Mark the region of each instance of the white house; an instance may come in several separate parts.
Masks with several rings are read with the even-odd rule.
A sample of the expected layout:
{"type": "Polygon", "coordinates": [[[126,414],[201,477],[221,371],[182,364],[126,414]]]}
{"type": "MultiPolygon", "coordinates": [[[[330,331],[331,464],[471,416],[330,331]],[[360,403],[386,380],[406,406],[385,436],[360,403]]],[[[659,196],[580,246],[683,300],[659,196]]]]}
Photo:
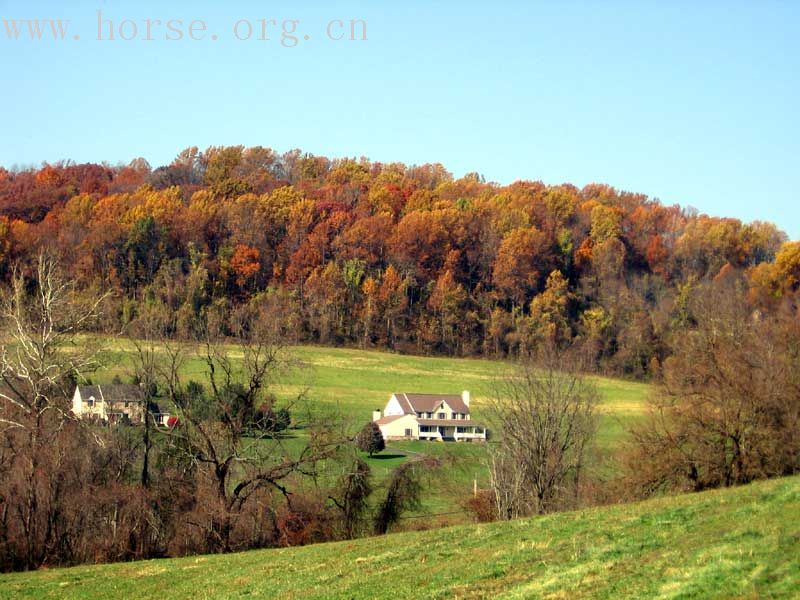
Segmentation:
{"type": "Polygon", "coordinates": [[[380,410],[373,411],[373,420],[378,424],[385,439],[389,440],[412,439],[427,440],[486,441],[486,430],[483,425],[471,420],[470,411],[470,395],[468,391],[464,391],[459,395],[424,394],[418,393],[396,393],[392,394],[382,414],[380,410]]]}
{"type": "MultiPolygon", "coordinates": [[[[72,411],[75,416],[82,418],[94,418],[104,422],[113,423],[121,421],[127,421],[134,424],[143,422],[145,398],[144,393],[141,387],[133,384],[111,384],[107,385],[77,385],[73,397],[73,406],[72,411]]],[[[151,413],[156,423],[160,425],[166,425],[169,416],[151,405],[151,413]]]]}

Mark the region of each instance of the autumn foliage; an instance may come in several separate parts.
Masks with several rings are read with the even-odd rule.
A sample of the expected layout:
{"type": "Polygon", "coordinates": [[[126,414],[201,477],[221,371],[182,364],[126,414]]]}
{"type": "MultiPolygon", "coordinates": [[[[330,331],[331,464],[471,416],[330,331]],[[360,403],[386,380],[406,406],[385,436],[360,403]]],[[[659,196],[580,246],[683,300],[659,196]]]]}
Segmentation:
{"type": "MultiPolygon", "coordinates": [[[[549,186],[534,180],[498,186],[473,173],[457,180],[439,164],[410,166],[234,146],[183,150],[171,164],[154,169],[141,158],[123,166],[59,163],[26,170],[0,170],[0,280],[7,333],[44,325],[52,359],[68,359],[69,368],[56,378],[49,363],[13,365],[13,360],[37,360],[41,353],[3,352],[4,403],[0,454],[0,570],[298,544],[388,531],[405,511],[419,508],[422,476],[436,465],[423,459],[404,462],[387,480],[382,500],[370,501],[369,469],[327,422],[300,463],[279,451],[257,463],[254,451],[241,452],[243,437],[260,435],[274,444],[256,446],[266,453],[276,448],[290,419],[265,398],[264,342],[349,344],[411,352],[526,357],[551,349],[555,356],[572,356],[580,367],[659,381],[651,415],[635,432],[626,456],[625,495],[639,495],[731,485],[800,471],[799,330],[800,248],[772,224],[708,216],[601,184],[549,186]],[[134,430],[81,427],[67,416],[80,345],[61,338],[91,330],[136,335],[147,324],[164,348],[185,346],[170,340],[205,339],[210,377],[223,378],[209,389],[164,373],[160,383],[179,413],[168,421],[162,447],[134,430]],[[240,383],[222,347],[237,338],[252,375],[240,383]],[[320,491],[314,464],[336,458],[343,470],[331,489],[320,491]],[[50,302],[51,296],[36,289],[69,290],[70,304],[48,303],[48,312],[16,308],[24,301],[50,302]],[[71,318],[70,303],[89,304],[92,318],[71,318]],[[58,280],[43,264],[60,264],[58,280]],[[309,476],[306,490],[293,475],[309,476]],[[52,327],[54,315],[69,324],[52,327]]],[[[496,481],[540,481],[543,464],[555,484],[532,486],[524,495],[476,499],[469,504],[478,518],[543,512],[579,504],[603,483],[583,477],[583,448],[569,447],[541,458],[514,446],[493,465],[496,481]]],[[[590,392],[553,406],[551,391],[565,389],[559,364],[548,386],[533,380],[523,394],[535,414],[563,413],[593,404],[590,392]]],[[[592,411],[582,410],[581,433],[593,432],[592,411]]],[[[520,419],[508,413],[504,433],[519,430],[520,419]]]]}
{"type": "Polygon", "coordinates": [[[0,171],[0,278],[8,278],[11,263],[25,261],[44,248],[59,255],[74,279],[86,290],[112,292],[104,327],[117,332],[137,317],[145,303],[179,315],[174,337],[190,336],[195,322],[211,309],[224,315],[262,294],[292,320],[291,340],[384,347],[426,353],[506,355],[533,351],[545,338],[584,348],[592,366],[600,370],[644,377],[667,356],[667,343],[685,287],[716,276],[723,267],[751,271],[751,301],[766,309],[797,292],[800,275],[797,244],[786,244],[784,234],[771,224],[713,217],[599,184],[549,186],[537,181],[519,181],[507,186],[488,183],[475,173],[456,179],[440,165],[383,164],[363,159],[330,159],[294,151],[279,154],[268,148],[233,146],[183,150],[171,164],[153,169],[142,158],[121,166],[64,163],[46,164],[38,169],[0,171]]]}

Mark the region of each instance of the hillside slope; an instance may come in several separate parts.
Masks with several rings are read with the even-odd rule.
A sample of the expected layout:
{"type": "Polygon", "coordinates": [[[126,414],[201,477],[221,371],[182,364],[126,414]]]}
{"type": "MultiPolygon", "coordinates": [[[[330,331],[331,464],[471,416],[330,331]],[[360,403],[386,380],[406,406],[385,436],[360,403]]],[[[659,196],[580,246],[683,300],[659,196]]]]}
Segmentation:
{"type": "Polygon", "coordinates": [[[597,597],[602,598],[681,597],[800,597],[800,476],[729,489],[497,524],[466,526],[297,548],[259,551],[223,556],[207,556],[72,568],[0,576],[0,596],[7,598],[230,598],[253,597],[309,598],[464,598],[597,597]]]}
{"type": "MultiPolygon", "coordinates": [[[[402,391],[437,393],[458,393],[465,388],[472,392],[472,417],[480,421],[486,420],[486,400],[493,395],[495,380],[511,369],[511,362],[499,360],[402,355],[383,351],[315,346],[294,346],[290,353],[303,366],[280,373],[271,389],[281,401],[292,401],[303,391],[309,402],[295,406],[293,413],[301,419],[305,408],[313,410],[336,410],[347,420],[354,434],[371,416],[374,409],[383,409],[392,393],[402,391]]],[[[426,453],[436,455],[449,466],[427,482],[421,509],[415,516],[447,513],[447,517],[436,517],[450,524],[462,524],[471,518],[459,512],[461,501],[472,492],[474,479],[482,489],[489,486],[486,446],[482,444],[436,444],[400,441],[391,443],[387,451],[374,457],[363,456],[372,471],[375,485],[380,485],[391,470],[406,460],[408,453],[426,453]]],[[[603,377],[591,377],[599,392],[597,445],[601,452],[613,452],[626,437],[628,429],[647,413],[647,398],[652,389],[649,384],[603,377]]],[[[131,339],[96,336],[90,343],[105,348],[102,359],[106,367],[95,374],[95,383],[111,383],[116,375],[126,381],[133,369],[135,347],[131,339]]],[[[185,344],[186,357],[181,373],[184,378],[204,382],[206,366],[199,352],[203,349],[185,344]]],[[[302,430],[295,430],[283,442],[287,448],[300,450],[307,441],[302,430]]],[[[232,359],[236,365],[241,357],[234,345],[228,348],[232,359]]]]}

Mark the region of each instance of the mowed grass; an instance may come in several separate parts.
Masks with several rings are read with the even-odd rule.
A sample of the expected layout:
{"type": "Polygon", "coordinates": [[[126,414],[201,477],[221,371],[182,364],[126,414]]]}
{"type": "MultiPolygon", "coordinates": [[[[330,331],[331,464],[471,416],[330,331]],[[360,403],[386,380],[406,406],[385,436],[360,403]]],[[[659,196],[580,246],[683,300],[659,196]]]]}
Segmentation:
{"type": "Polygon", "coordinates": [[[494,524],[464,526],[295,548],[39,571],[0,576],[1,598],[160,598],[230,599],[235,598],[353,598],[798,598],[800,590],[800,476],[734,488],[494,524]]]}
{"type": "MultiPolygon", "coordinates": [[[[397,392],[458,393],[469,389],[473,419],[486,420],[486,402],[493,392],[493,384],[511,370],[510,362],[496,360],[410,356],[378,351],[312,346],[300,346],[289,349],[299,364],[280,375],[270,388],[280,401],[289,402],[304,393],[303,407],[322,412],[336,411],[341,414],[355,431],[372,418],[372,410],[384,408],[391,394],[397,392]]],[[[488,486],[487,447],[482,444],[411,442],[390,442],[385,452],[367,460],[377,485],[383,481],[391,470],[415,454],[431,454],[440,458],[444,466],[427,478],[421,510],[411,514],[400,524],[401,528],[413,527],[426,515],[436,515],[436,524],[461,523],[467,520],[461,501],[471,495],[474,484],[483,489],[488,486]]],[[[600,394],[600,420],[597,441],[598,451],[607,454],[617,448],[632,424],[644,415],[651,387],[646,384],[602,377],[591,377],[600,394]]],[[[127,339],[94,338],[105,349],[101,356],[105,367],[93,375],[94,382],[110,382],[116,375],[126,381],[133,373],[134,343],[127,339]]],[[[182,373],[185,378],[205,382],[205,366],[196,347],[186,346],[182,373]]],[[[297,431],[283,443],[290,449],[302,447],[305,442],[305,433],[297,431]]],[[[231,356],[236,357],[237,349],[231,345],[231,356]]]]}

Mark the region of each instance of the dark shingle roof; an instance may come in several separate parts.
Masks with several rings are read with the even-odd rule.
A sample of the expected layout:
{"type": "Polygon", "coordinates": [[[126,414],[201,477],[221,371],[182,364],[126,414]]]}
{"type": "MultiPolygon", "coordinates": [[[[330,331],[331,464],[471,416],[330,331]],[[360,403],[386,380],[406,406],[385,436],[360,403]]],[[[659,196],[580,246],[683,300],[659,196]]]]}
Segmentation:
{"type": "Polygon", "coordinates": [[[394,393],[404,411],[412,413],[419,412],[433,412],[438,409],[441,403],[444,402],[456,413],[469,413],[470,409],[463,401],[461,395],[447,394],[431,394],[409,393],[394,393]]]}
{"type": "Polygon", "coordinates": [[[87,400],[90,396],[94,396],[95,400],[102,401],[112,404],[127,401],[142,401],[144,398],[144,393],[140,386],[132,384],[105,384],[103,385],[86,385],[78,386],[79,391],[82,399],[87,400]]]}
{"type": "Polygon", "coordinates": [[[79,385],[78,388],[81,397],[84,401],[93,396],[96,400],[101,400],[100,390],[100,386],[94,385],[79,385]]]}

